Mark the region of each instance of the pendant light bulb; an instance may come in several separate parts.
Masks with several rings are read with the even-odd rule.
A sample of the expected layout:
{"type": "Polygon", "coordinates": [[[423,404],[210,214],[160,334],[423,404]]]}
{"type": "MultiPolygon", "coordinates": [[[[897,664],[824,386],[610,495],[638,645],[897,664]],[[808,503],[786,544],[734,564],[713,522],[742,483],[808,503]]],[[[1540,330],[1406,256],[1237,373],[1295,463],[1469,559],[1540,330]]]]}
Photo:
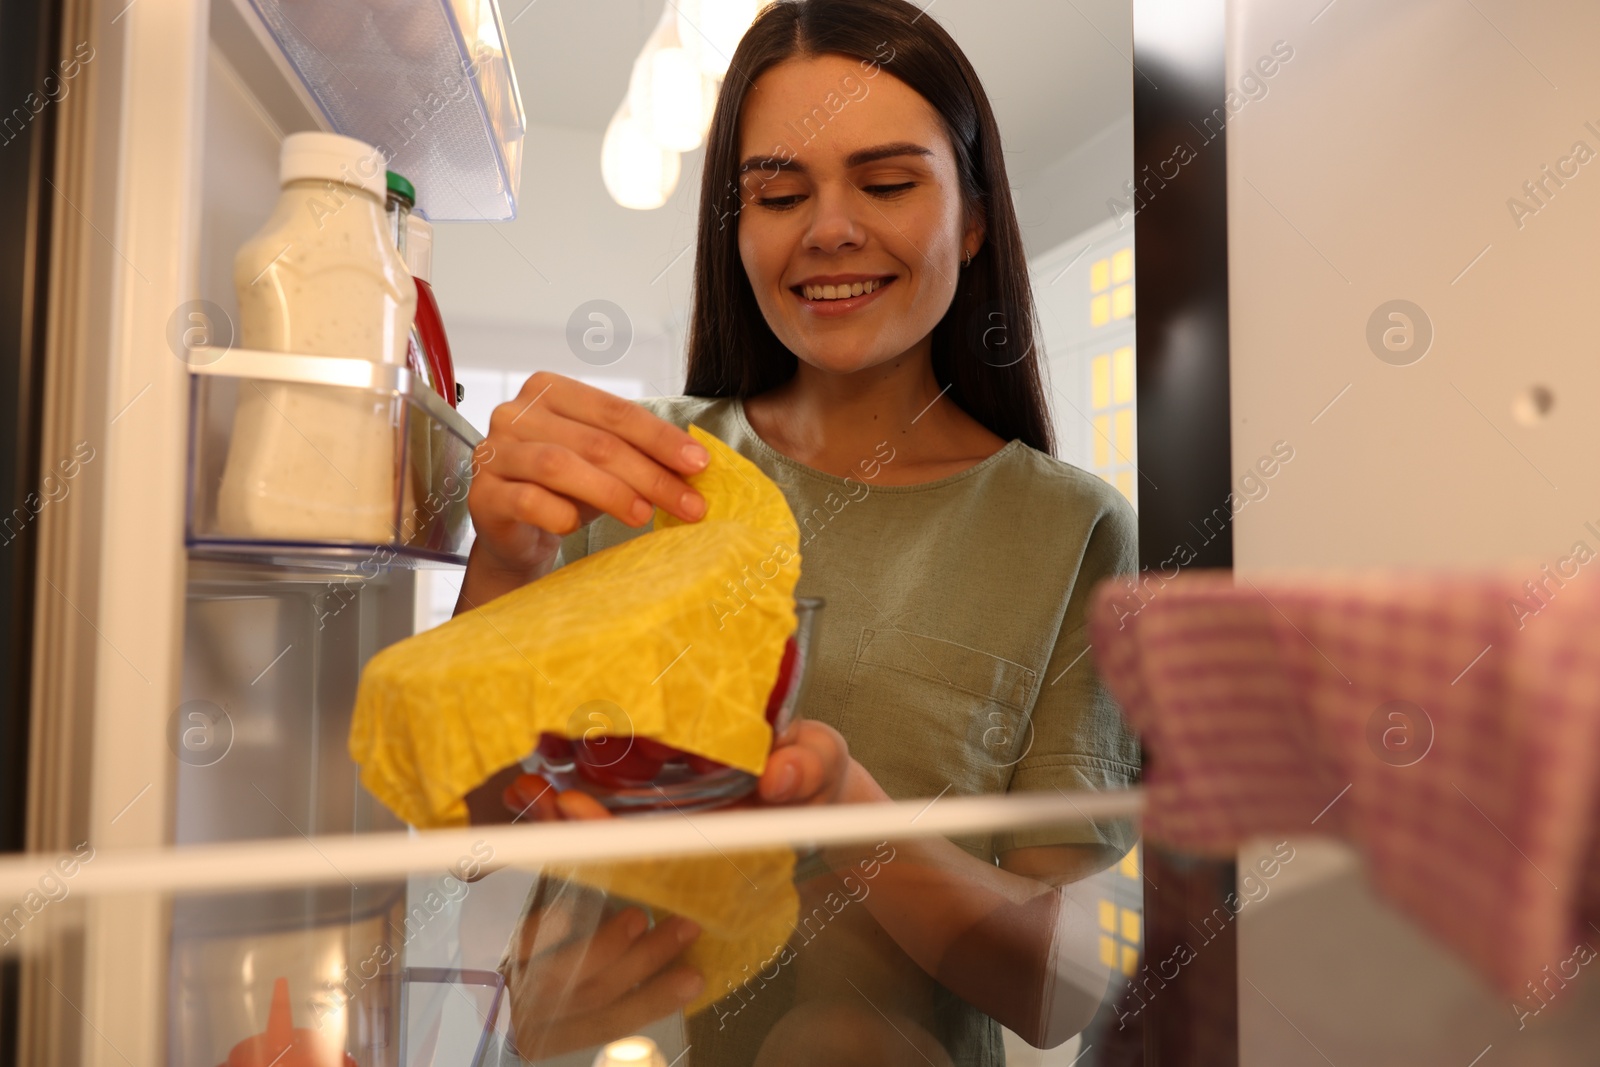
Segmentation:
{"type": "Polygon", "coordinates": [[[609,124],[602,143],[601,158],[602,177],[608,192],[619,205],[638,210],[649,210],[661,207],[674,191],[681,172],[681,161],[678,153],[661,147],[630,112],[625,101],[609,124]]]}
{"type": "Polygon", "coordinates": [[[679,152],[691,151],[700,145],[704,110],[701,72],[688,52],[682,47],[673,10],[669,4],[634,64],[629,80],[628,105],[633,116],[653,139],[664,148],[679,152]]]}

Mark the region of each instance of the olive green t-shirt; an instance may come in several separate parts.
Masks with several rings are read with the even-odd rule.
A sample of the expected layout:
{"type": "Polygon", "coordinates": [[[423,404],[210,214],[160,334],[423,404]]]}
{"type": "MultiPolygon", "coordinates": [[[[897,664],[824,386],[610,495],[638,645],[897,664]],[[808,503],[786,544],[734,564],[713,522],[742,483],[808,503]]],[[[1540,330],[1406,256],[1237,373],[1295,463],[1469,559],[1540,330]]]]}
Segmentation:
{"type": "MultiPolygon", "coordinates": [[[[638,401],[679,428],[698,424],[753,462],[782,489],[799,525],[801,568],[795,595],[823,598],[808,685],[798,713],[838,729],[855,758],[895,800],[1007,792],[1123,788],[1139,778],[1139,748],[1095,670],[1086,627],[1090,590],[1104,577],[1137,570],[1136,520],[1130,504],[1103,480],[1013,439],[984,461],[948,477],[913,485],[879,484],[897,453],[887,438],[845,478],[818,471],[780,453],[755,434],[737,398],[667,397],[638,401]]],[[[1004,1063],[998,1025],[926,976],[858,909],[851,921],[832,924],[833,962],[814,947],[780,981],[811,988],[803,970],[882,976],[881,990],[936,1037],[958,1065],[1004,1063]]],[[[780,992],[756,998],[731,1030],[721,1009],[693,1019],[696,1063],[750,1063],[764,1031],[791,998],[780,992]]],[[[1101,842],[1124,854],[1135,842],[1131,821],[1108,822],[958,838],[955,843],[988,862],[1012,848],[1101,842]]],[[[563,539],[556,566],[647,532],[604,516],[563,539]]]]}

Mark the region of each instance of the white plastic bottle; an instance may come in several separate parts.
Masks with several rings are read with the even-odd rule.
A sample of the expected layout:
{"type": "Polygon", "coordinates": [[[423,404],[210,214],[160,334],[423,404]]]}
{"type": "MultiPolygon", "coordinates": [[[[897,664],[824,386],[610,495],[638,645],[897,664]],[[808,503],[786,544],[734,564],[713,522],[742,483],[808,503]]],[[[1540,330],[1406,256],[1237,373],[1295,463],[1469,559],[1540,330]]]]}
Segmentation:
{"type": "MultiPolygon", "coordinates": [[[[384,205],[386,161],[378,149],[352,138],[323,133],[298,133],[285,138],[280,157],[281,195],[268,221],[236,254],[233,274],[240,307],[239,344],[249,349],[350,358],[404,366],[417,290],[389,234],[384,205]]],[[[233,434],[218,499],[219,533],[245,539],[314,542],[347,540],[378,545],[393,540],[398,486],[400,406],[389,397],[327,386],[241,381],[233,434]]]]}

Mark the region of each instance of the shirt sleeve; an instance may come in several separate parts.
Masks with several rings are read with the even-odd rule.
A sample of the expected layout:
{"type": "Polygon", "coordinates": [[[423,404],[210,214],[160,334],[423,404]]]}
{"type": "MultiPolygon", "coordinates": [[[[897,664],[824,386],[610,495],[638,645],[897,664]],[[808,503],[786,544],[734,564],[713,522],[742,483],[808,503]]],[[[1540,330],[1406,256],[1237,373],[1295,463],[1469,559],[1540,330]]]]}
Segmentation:
{"type": "MultiPolygon", "coordinates": [[[[1104,578],[1137,571],[1137,520],[1131,507],[1120,494],[1108,488],[1103,509],[1089,537],[1030,720],[1032,736],[1023,758],[1015,765],[1009,791],[1073,791],[1119,789],[1135,785],[1140,779],[1140,746],[1099,675],[1089,646],[1088,613],[1091,590],[1104,578]]],[[[994,839],[997,854],[1016,848],[1070,844],[1105,844],[1123,856],[1137,840],[1137,823],[1130,818],[1001,833],[994,839]]]]}

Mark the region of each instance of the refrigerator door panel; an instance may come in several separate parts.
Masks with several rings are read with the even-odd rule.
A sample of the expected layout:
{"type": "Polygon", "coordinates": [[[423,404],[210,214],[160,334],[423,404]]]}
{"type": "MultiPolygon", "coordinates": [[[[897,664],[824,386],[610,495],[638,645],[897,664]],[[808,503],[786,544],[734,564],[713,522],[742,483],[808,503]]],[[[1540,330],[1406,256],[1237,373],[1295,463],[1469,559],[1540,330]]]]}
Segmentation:
{"type": "Polygon", "coordinates": [[[1234,0],[1227,56],[1237,112],[1227,117],[1233,467],[1244,471],[1279,439],[1294,447],[1294,462],[1272,486],[1272,502],[1241,511],[1236,527],[1238,567],[1388,565],[1448,566],[1527,560],[1531,576],[1591,534],[1600,473],[1589,459],[1600,446],[1600,420],[1593,418],[1600,368],[1590,356],[1594,295],[1600,284],[1592,237],[1600,227],[1600,172],[1585,162],[1600,151],[1600,113],[1585,104],[1600,92],[1600,73],[1585,48],[1600,32],[1600,8],[1574,0],[1529,5],[1426,2],[1330,6],[1315,19],[1272,0],[1234,0]]]}
{"type": "MultiPolygon", "coordinates": [[[[1590,458],[1600,449],[1600,369],[1591,355],[1594,296],[1600,285],[1593,237],[1600,229],[1600,173],[1588,162],[1600,148],[1600,75],[1588,48],[1600,33],[1600,8],[1574,0],[1535,4],[1427,2],[1287,5],[1269,0],[1231,0],[1227,60],[1237,110],[1227,117],[1233,469],[1244,470],[1281,440],[1295,451],[1267,498],[1239,513],[1234,558],[1241,574],[1281,567],[1524,565],[1531,581],[1581,540],[1594,550],[1600,475],[1590,458]]],[[[1576,1001],[1541,1033],[1520,1033],[1515,1009],[1373,895],[1348,850],[1306,840],[1304,869],[1324,872],[1278,909],[1252,912],[1239,921],[1241,1065],[1255,1067],[1320,1058],[1339,1063],[1566,1063],[1593,1036],[1576,1001]]]]}

